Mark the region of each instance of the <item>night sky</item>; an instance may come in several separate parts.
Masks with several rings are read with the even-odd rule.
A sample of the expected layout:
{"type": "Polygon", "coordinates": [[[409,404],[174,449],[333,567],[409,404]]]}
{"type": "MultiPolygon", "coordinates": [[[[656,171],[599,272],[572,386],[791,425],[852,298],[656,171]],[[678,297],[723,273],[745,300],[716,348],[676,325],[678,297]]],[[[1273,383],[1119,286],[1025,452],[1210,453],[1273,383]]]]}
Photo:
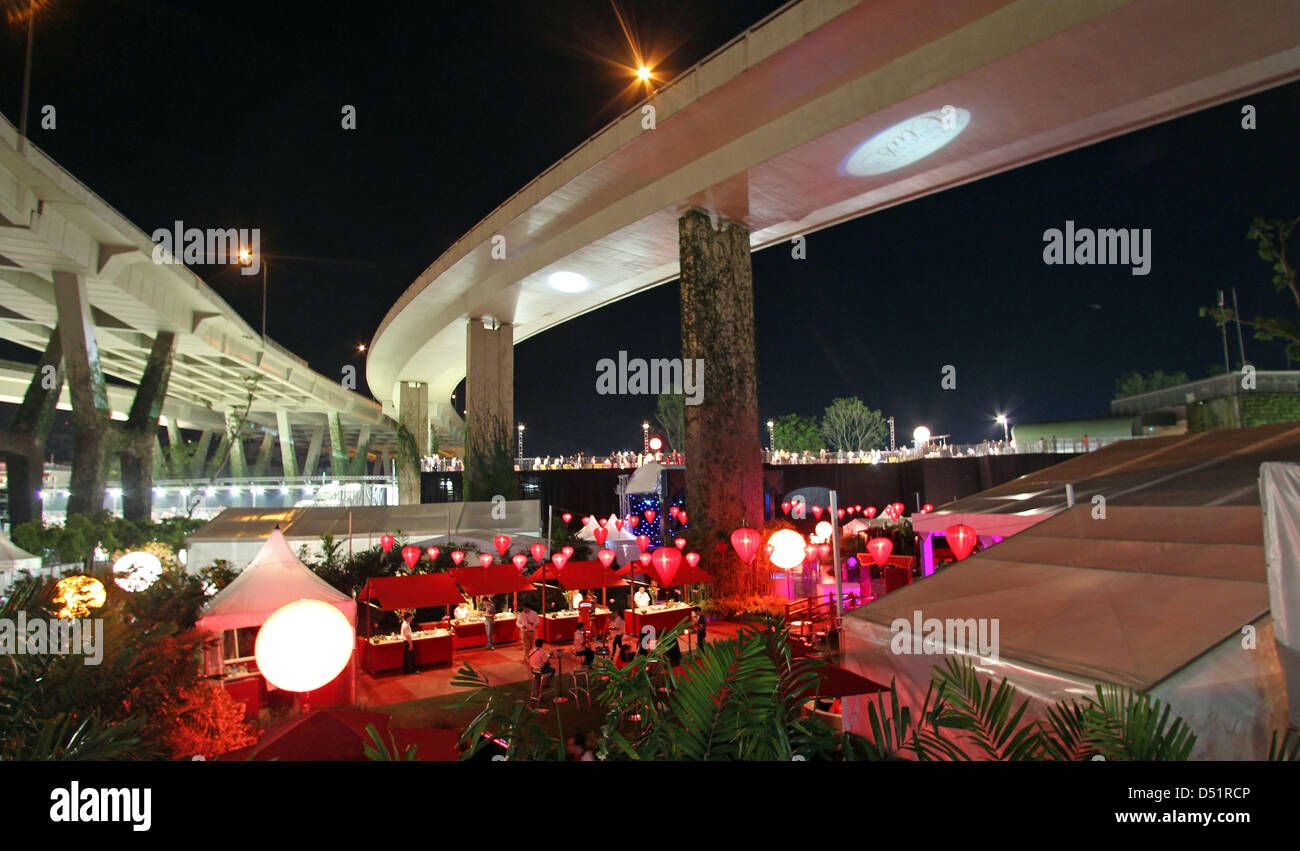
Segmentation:
{"type": "MultiPolygon", "coordinates": [[[[387,310],[419,273],[493,208],[640,98],[629,74],[634,58],[609,2],[476,2],[467,4],[195,3],[62,0],[37,25],[32,115],[48,102],[58,108],[57,130],[32,129],[33,141],[146,232],[180,219],[192,227],[260,227],[265,252],[293,259],[270,260],[268,333],[327,376],[355,363],[387,310]],[[358,130],[339,129],[342,105],[358,108],[358,130]]],[[[1223,359],[1221,333],[1196,311],[1222,287],[1237,286],[1244,316],[1288,309],[1245,235],[1253,216],[1300,216],[1295,140],[1300,134],[1300,84],[1294,84],[812,234],[801,262],[784,245],[754,255],[761,417],[819,413],[836,396],[857,396],[896,419],[903,436],[920,424],[965,442],[1001,435],[991,418],[1005,409],[1016,423],[1106,415],[1117,375],[1129,369],[1184,371],[1197,378],[1223,359]],[[1154,254],[1149,276],[1132,276],[1127,266],[1045,266],[1042,233],[1069,220],[1081,227],[1151,228],[1154,254]],[[1258,130],[1239,127],[1244,102],[1258,110],[1258,130]],[[944,364],[957,368],[957,390],[939,389],[944,364]]],[[[594,364],[637,339],[636,357],[669,357],[681,354],[675,282],[537,336],[516,348],[516,416],[528,425],[527,455],[636,448],[654,398],[597,396],[594,364]]],[[[618,7],[661,80],[673,77],[782,4],[752,0],[621,2],[618,7]]],[[[8,28],[0,39],[0,109],[17,124],[24,33],[8,28]]],[[[260,325],[260,288],[231,269],[197,269],[254,327],[260,325]]],[[[1246,355],[1262,369],[1286,368],[1281,346],[1247,339],[1246,355]]],[[[0,356],[34,361],[35,354],[8,346],[0,356]]]]}

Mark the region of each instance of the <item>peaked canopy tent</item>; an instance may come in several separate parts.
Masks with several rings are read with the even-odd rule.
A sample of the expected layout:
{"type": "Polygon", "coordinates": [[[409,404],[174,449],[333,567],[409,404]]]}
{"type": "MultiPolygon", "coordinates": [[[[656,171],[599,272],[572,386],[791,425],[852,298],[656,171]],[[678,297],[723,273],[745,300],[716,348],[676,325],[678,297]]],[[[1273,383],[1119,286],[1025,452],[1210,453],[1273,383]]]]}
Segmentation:
{"type": "Polygon", "coordinates": [[[19,571],[29,573],[39,570],[42,565],[41,557],[32,555],[16,545],[0,530],[0,594],[7,593],[7,589],[15,580],[19,571]]]}
{"type": "Polygon", "coordinates": [[[628,584],[616,572],[597,561],[569,561],[558,572],[558,581],[567,590],[585,590],[598,588],[602,590],[602,602],[608,603],[608,588],[624,586],[628,584]]]}
{"type": "MultiPolygon", "coordinates": [[[[205,648],[205,668],[211,674],[224,677],[229,690],[251,708],[250,701],[270,690],[257,670],[252,649],[256,631],[272,614],[283,606],[301,599],[320,600],[338,608],[356,629],[356,602],[321,579],[298,560],[279,528],[273,530],[257,555],[231,583],[206,604],[196,626],[218,637],[205,648]]],[[[310,694],[311,704],[352,703],[355,697],[355,662],[355,658],[334,681],[310,694]]]]}
{"type": "Polygon", "coordinates": [[[534,582],[523,574],[511,564],[493,564],[486,567],[468,565],[452,569],[451,574],[466,594],[476,597],[503,594],[513,594],[534,590],[534,582]]]}
{"type": "Polygon", "coordinates": [[[464,602],[464,596],[456,586],[456,581],[450,573],[428,573],[370,578],[358,596],[358,600],[370,603],[380,609],[387,611],[457,605],[464,602]]]}

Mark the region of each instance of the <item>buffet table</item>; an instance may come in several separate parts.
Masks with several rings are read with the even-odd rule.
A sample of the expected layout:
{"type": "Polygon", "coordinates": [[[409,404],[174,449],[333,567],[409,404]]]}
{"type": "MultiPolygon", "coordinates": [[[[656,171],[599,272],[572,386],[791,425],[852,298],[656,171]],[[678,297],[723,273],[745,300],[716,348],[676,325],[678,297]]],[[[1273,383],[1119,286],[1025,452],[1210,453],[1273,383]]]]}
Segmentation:
{"type": "Polygon", "coordinates": [[[644,627],[649,626],[653,627],[656,636],[684,620],[689,619],[693,606],[683,603],[654,604],[647,608],[628,609],[624,614],[626,631],[628,635],[640,638],[644,627]]]}
{"type": "MultiPolygon", "coordinates": [[[[457,649],[486,646],[485,622],[480,613],[463,619],[454,619],[450,622],[454,631],[454,647],[457,649]]],[[[493,641],[495,645],[516,641],[519,638],[515,613],[497,614],[494,619],[493,641]]]]}
{"type": "MultiPolygon", "coordinates": [[[[538,637],[551,644],[567,641],[571,641],[580,621],[578,611],[566,610],[559,612],[547,614],[541,617],[538,637]]],[[[607,627],[610,609],[598,606],[593,611],[591,630],[596,634],[603,633],[607,627]]]]}
{"type": "MultiPolygon", "coordinates": [[[[358,639],[363,669],[372,676],[379,672],[393,670],[403,670],[404,643],[398,635],[391,634],[358,639]]],[[[432,630],[419,630],[414,633],[414,644],[417,666],[445,662],[450,663],[453,659],[453,633],[449,630],[440,628],[432,630]]]]}

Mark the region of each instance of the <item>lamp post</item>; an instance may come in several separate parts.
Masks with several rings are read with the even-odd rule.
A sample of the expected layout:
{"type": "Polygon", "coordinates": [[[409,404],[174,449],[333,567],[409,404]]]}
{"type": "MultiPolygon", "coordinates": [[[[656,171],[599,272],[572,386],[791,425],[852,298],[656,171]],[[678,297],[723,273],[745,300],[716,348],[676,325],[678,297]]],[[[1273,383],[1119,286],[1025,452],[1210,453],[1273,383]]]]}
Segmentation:
{"type": "Polygon", "coordinates": [[[995,419],[995,423],[1002,425],[1004,432],[1004,443],[1009,441],[1009,420],[1006,414],[998,414],[995,419]]]}
{"type": "Polygon", "coordinates": [[[525,425],[520,422],[517,427],[518,436],[517,441],[517,458],[522,465],[523,451],[523,445],[525,425]]]}
{"type": "Polygon", "coordinates": [[[768,420],[766,424],[767,426],[769,438],[769,453],[774,454],[775,450],[775,424],[773,420],[768,420]]]}
{"type": "Polygon", "coordinates": [[[642,427],[643,431],[643,455],[649,452],[649,436],[648,432],[650,426],[648,421],[643,421],[642,427]]]}

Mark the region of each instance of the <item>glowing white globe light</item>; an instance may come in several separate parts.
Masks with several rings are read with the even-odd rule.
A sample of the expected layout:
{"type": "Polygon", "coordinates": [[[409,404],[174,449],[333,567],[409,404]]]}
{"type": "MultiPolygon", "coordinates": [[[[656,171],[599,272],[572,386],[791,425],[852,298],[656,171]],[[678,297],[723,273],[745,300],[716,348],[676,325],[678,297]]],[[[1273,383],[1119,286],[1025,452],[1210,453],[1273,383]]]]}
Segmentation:
{"type": "Polygon", "coordinates": [[[773,534],[768,540],[768,544],[773,548],[769,557],[771,561],[779,567],[789,570],[801,566],[805,559],[805,541],[799,533],[789,529],[783,529],[773,534]]]}
{"type": "Polygon", "coordinates": [[[914,430],[913,437],[918,445],[928,442],[931,436],[930,430],[924,426],[919,426],[914,430]]]}
{"type": "Polygon", "coordinates": [[[562,293],[575,293],[585,291],[588,286],[588,280],[583,276],[577,273],[564,271],[559,271],[548,276],[547,281],[552,288],[562,293]]]}
{"type": "Polygon", "coordinates": [[[831,523],[827,521],[821,521],[815,525],[814,533],[817,537],[825,539],[829,538],[833,532],[833,528],[831,523]]]}
{"type": "Polygon", "coordinates": [[[305,598],[287,604],[274,612],[262,625],[255,640],[255,659],[261,674],[272,684],[285,691],[306,692],[322,687],[338,676],[348,664],[355,640],[353,627],[339,609],[323,601],[305,598]]]}
{"type": "Polygon", "coordinates": [[[121,588],[129,592],[139,592],[147,589],[158,579],[162,572],[161,561],[155,556],[146,552],[132,552],[121,557],[113,565],[114,582],[121,588]]]}

